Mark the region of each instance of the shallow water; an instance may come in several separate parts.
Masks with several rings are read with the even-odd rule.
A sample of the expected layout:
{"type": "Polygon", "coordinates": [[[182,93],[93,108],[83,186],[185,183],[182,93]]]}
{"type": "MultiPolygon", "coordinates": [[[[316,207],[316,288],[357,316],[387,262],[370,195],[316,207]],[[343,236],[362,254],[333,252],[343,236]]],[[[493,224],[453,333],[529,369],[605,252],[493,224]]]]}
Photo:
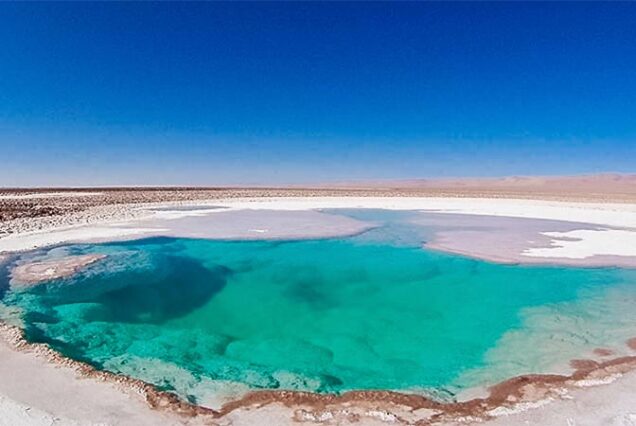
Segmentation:
{"type": "Polygon", "coordinates": [[[200,404],[215,405],[220,395],[234,395],[250,389],[296,389],[323,392],[339,392],[352,389],[421,390],[447,399],[466,388],[491,383],[516,374],[545,371],[597,346],[617,346],[635,330],[636,318],[629,308],[636,300],[636,272],[614,268],[586,269],[500,265],[421,249],[421,242],[431,230],[408,225],[409,213],[374,212],[344,212],[383,225],[354,238],[307,241],[221,241],[157,238],[120,243],[68,246],[55,253],[107,253],[108,258],[71,278],[5,294],[3,304],[16,308],[29,340],[45,342],[72,358],[83,360],[101,368],[138,377],[200,404]]]}

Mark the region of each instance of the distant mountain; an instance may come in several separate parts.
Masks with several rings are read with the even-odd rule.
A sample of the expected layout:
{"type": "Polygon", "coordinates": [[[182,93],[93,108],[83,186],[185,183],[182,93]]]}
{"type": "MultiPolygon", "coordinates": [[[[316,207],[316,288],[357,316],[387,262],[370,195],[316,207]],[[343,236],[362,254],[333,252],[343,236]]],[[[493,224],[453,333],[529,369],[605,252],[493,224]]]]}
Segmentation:
{"type": "Polygon", "coordinates": [[[621,174],[610,173],[604,174],[573,176],[516,176],[496,178],[465,178],[443,179],[418,179],[375,181],[344,182],[320,185],[324,187],[350,188],[403,189],[423,190],[476,191],[495,191],[541,193],[597,193],[620,194],[636,194],[636,174],[621,174]]]}

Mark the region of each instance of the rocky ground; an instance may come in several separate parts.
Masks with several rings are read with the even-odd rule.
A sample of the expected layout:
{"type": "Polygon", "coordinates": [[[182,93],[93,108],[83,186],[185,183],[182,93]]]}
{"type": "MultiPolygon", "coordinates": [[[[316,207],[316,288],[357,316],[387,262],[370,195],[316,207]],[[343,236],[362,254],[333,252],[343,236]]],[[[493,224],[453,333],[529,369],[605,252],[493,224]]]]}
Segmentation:
{"type": "Polygon", "coordinates": [[[479,185],[469,182],[459,181],[434,183],[429,181],[408,184],[397,182],[395,186],[389,184],[341,185],[336,188],[182,188],[67,188],[0,189],[0,238],[14,232],[27,232],[62,226],[70,226],[93,223],[108,218],[126,220],[136,217],[138,213],[128,207],[141,204],[169,202],[195,202],[199,200],[228,199],[234,198],[342,196],[444,197],[541,199],[548,200],[603,202],[609,198],[614,202],[636,202],[636,178],[627,182],[623,177],[619,186],[615,180],[606,183],[606,177],[570,178],[565,189],[551,181],[541,185],[530,185],[524,182],[478,181],[479,185]]]}
{"type": "Polygon", "coordinates": [[[259,189],[228,189],[168,188],[118,188],[116,189],[0,189],[0,237],[16,232],[27,232],[62,226],[70,226],[100,222],[106,218],[126,220],[137,217],[139,213],[130,208],[131,206],[150,203],[175,202],[191,202],[199,200],[225,199],[251,197],[306,196],[322,196],[352,194],[378,194],[386,191],[355,190],[259,189]]]}

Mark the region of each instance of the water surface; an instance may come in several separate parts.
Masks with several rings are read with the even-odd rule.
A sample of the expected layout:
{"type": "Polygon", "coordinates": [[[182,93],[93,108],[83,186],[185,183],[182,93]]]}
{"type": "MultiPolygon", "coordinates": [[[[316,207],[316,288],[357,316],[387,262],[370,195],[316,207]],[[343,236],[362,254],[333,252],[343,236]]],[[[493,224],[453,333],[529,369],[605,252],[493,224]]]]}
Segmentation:
{"type": "Polygon", "coordinates": [[[29,340],[48,343],[62,353],[104,369],[141,378],[199,404],[216,405],[220,396],[239,394],[249,389],[295,389],[322,392],[340,392],[352,389],[388,389],[429,392],[446,399],[469,387],[489,384],[516,374],[545,371],[597,346],[618,345],[635,330],[636,320],[630,308],[636,300],[636,272],[614,268],[594,269],[501,265],[421,249],[421,242],[430,230],[416,229],[400,220],[409,214],[358,212],[357,217],[375,220],[384,226],[354,238],[301,241],[225,241],[161,238],[107,244],[77,245],[60,248],[67,253],[107,253],[109,258],[72,277],[23,290],[9,290],[2,301],[24,325],[29,340]]]}

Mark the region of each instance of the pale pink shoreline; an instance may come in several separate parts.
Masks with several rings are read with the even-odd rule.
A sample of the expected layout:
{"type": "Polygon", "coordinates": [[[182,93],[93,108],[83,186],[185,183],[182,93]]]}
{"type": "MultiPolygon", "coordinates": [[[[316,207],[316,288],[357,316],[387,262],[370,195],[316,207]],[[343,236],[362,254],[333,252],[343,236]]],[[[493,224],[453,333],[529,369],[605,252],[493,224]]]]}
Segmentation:
{"type": "Polygon", "coordinates": [[[437,251],[495,263],[514,265],[559,266],[565,266],[587,268],[600,268],[615,267],[631,269],[636,268],[636,260],[632,257],[610,256],[596,256],[592,258],[580,259],[572,259],[555,257],[542,259],[529,259],[525,257],[517,255],[505,255],[499,256],[484,254],[476,250],[463,250],[455,248],[449,248],[446,242],[434,241],[429,243],[423,244],[426,248],[437,251]]]}
{"type": "MultiPolygon", "coordinates": [[[[582,223],[534,219],[490,216],[450,215],[428,213],[420,219],[414,219],[412,222],[438,228],[431,239],[422,245],[429,249],[479,259],[496,263],[531,265],[555,265],[579,267],[609,267],[636,268],[636,256],[595,255],[579,259],[555,256],[529,256],[524,254],[528,249],[550,247],[553,240],[544,233],[560,233],[565,234],[577,230],[598,230],[598,226],[582,223]]],[[[577,241],[573,238],[562,237],[558,240],[577,241]]]]}

